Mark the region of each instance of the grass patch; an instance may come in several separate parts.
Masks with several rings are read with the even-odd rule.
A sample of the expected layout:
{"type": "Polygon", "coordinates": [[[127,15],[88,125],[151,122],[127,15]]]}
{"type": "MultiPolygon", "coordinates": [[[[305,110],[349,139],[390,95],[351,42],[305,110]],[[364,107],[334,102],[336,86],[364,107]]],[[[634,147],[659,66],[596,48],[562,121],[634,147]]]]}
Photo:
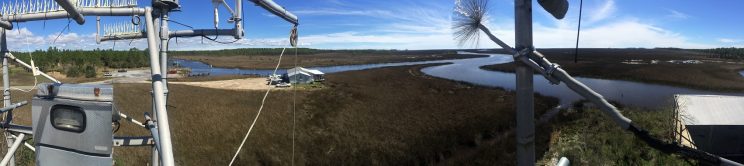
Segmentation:
{"type": "MultiPolygon", "coordinates": [[[[538,163],[548,165],[555,164],[560,157],[566,157],[570,160],[572,164],[585,165],[692,165],[697,162],[687,162],[678,155],[674,154],[666,154],[652,148],[629,132],[620,128],[604,114],[598,110],[592,109],[581,111],[571,109],[562,113],[555,118],[554,125],[554,129],[551,135],[550,148],[547,154],[538,163]]],[[[632,119],[634,123],[647,130],[656,137],[668,139],[672,129],[672,109],[655,110],[628,109],[623,112],[628,118],[632,119]]]]}

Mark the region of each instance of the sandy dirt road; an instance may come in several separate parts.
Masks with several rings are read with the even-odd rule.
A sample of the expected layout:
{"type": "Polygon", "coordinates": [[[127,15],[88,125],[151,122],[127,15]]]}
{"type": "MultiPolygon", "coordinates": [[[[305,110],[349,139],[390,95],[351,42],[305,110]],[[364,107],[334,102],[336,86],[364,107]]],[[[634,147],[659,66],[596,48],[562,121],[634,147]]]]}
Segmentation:
{"type": "MultiPolygon", "coordinates": [[[[225,80],[215,81],[193,82],[169,82],[169,84],[175,84],[195,86],[201,87],[218,89],[237,90],[265,90],[271,88],[275,88],[275,87],[271,85],[267,85],[266,78],[246,78],[242,79],[225,80]]],[[[281,88],[276,88],[277,89],[283,89],[281,88]]]]}
{"type": "MultiPolygon", "coordinates": [[[[191,82],[180,82],[172,81],[168,84],[175,84],[195,86],[201,87],[218,89],[235,90],[265,90],[271,88],[275,88],[274,86],[266,85],[266,78],[246,78],[242,79],[225,80],[215,81],[191,82]]],[[[107,80],[83,83],[84,84],[101,84],[124,83],[150,83],[149,79],[150,75],[149,70],[129,70],[131,71],[120,73],[111,73],[113,74],[112,78],[107,80]]],[[[276,89],[282,89],[281,87],[276,89]]]]}

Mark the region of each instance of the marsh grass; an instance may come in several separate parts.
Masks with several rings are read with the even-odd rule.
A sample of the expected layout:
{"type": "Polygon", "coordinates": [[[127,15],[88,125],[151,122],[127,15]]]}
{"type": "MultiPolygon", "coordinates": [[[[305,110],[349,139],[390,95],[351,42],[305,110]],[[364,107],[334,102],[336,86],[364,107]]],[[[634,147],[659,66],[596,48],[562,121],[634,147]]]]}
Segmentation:
{"type": "MultiPolygon", "coordinates": [[[[615,79],[655,83],[687,87],[708,90],[716,90],[740,92],[744,92],[744,79],[738,72],[744,68],[741,64],[736,64],[709,62],[705,62],[701,64],[675,64],[667,63],[668,60],[706,60],[719,61],[723,59],[710,58],[698,52],[679,50],[655,49],[580,49],[579,62],[574,64],[573,57],[573,49],[541,49],[540,51],[551,61],[559,64],[567,71],[574,76],[588,77],[606,79],[615,79]],[[646,62],[653,60],[657,60],[662,61],[658,64],[624,64],[620,62],[629,60],[642,60],[646,62]]],[[[510,72],[514,72],[514,63],[507,63],[483,66],[482,69],[510,72]]]]}
{"type": "MultiPolygon", "coordinates": [[[[513,135],[506,137],[495,146],[482,147],[483,151],[473,156],[457,157],[455,147],[480,147],[477,142],[480,138],[508,134],[514,129],[514,93],[499,89],[485,88],[426,76],[418,70],[423,66],[402,66],[385,68],[329,74],[322,86],[306,90],[290,90],[274,91],[270,94],[263,112],[237,160],[238,165],[290,165],[292,161],[292,96],[296,91],[296,133],[295,165],[399,165],[434,164],[453,159],[455,163],[474,165],[513,164],[515,147],[513,135]]],[[[177,165],[227,165],[253,119],[265,91],[234,91],[203,88],[184,85],[170,85],[168,110],[177,165]]],[[[138,120],[143,121],[143,113],[151,111],[150,84],[115,84],[115,98],[118,110],[138,120]]],[[[150,147],[116,147],[114,151],[117,165],[146,165],[150,160],[150,147]]],[[[115,136],[138,136],[149,135],[149,131],[123,121],[121,128],[115,136]]],[[[536,95],[536,116],[558,103],[556,99],[536,95]]],[[[30,125],[30,107],[24,107],[27,117],[30,125]]]]}
{"type": "MultiPolygon", "coordinates": [[[[500,133],[514,127],[513,94],[504,90],[485,88],[425,76],[418,71],[419,66],[404,66],[379,69],[329,74],[322,88],[310,91],[304,90],[297,91],[296,151],[295,164],[302,165],[387,165],[425,163],[435,163],[435,158],[455,146],[469,144],[484,132],[500,133]]],[[[179,85],[170,85],[169,110],[177,162],[182,165],[224,165],[230,160],[253,118],[264,91],[241,91],[218,90],[179,85]]],[[[292,91],[275,91],[270,94],[263,112],[237,161],[241,165],[291,165],[292,137],[292,91]]],[[[118,84],[116,88],[117,100],[121,103],[142,103],[138,104],[120,104],[119,108],[137,119],[142,119],[142,112],[150,110],[149,84],[118,84]]],[[[149,161],[149,148],[117,148],[118,157],[128,165],[142,165],[149,161]]],[[[131,125],[124,125],[118,135],[139,135],[147,133],[131,125]]],[[[556,100],[538,96],[537,103],[546,103],[536,106],[537,111],[549,108],[550,103],[557,104],[556,100]]],[[[502,163],[511,163],[513,158],[501,158],[502,163]]],[[[479,157],[490,158],[501,155],[495,153],[479,157]]],[[[505,151],[514,151],[514,146],[508,146],[505,151]]]]}
{"type": "MultiPolygon", "coordinates": [[[[599,110],[592,109],[582,111],[569,110],[558,115],[554,121],[554,127],[550,142],[550,149],[539,163],[547,165],[554,164],[561,157],[567,157],[572,164],[581,165],[694,165],[694,161],[686,161],[678,155],[664,153],[652,148],[629,132],[617,126],[599,110]]],[[[667,142],[672,131],[672,109],[648,110],[638,108],[626,109],[623,113],[635,123],[647,130],[657,138],[664,138],[667,142]]]]}

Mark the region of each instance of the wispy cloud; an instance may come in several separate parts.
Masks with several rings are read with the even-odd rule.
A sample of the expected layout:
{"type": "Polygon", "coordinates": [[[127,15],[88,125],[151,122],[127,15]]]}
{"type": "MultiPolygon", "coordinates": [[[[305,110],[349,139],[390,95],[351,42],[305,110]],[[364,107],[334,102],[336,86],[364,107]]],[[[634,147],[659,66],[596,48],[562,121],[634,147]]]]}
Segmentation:
{"type": "Polygon", "coordinates": [[[328,15],[337,16],[356,16],[377,17],[386,18],[395,17],[396,15],[390,11],[384,10],[354,10],[340,9],[326,8],[324,9],[316,9],[302,10],[294,11],[294,13],[299,15],[320,16],[330,16],[328,15]]]}
{"type": "Polygon", "coordinates": [[[597,22],[611,17],[615,13],[617,9],[614,0],[606,0],[606,1],[598,6],[595,7],[590,10],[587,14],[589,14],[588,20],[590,23],[593,22],[597,22]]]}
{"type": "Polygon", "coordinates": [[[722,38],[717,39],[718,42],[725,43],[739,43],[744,41],[744,40],[740,39],[723,38],[722,38]]]}
{"type": "MultiPolygon", "coordinates": [[[[341,49],[428,49],[457,48],[457,44],[453,39],[450,20],[452,7],[450,3],[438,7],[427,3],[400,5],[372,5],[352,3],[347,3],[341,6],[323,6],[316,8],[292,11],[302,18],[314,17],[322,21],[303,24],[300,30],[299,42],[302,47],[341,49]],[[328,30],[321,31],[316,29],[305,31],[305,27],[312,24],[321,25],[328,30]]],[[[617,16],[618,8],[614,0],[595,0],[596,4],[585,9],[586,23],[582,29],[580,47],[608,48],[643,47],[647,48],[660,47],[707,48],[716,46],[703,44],[698,40],[693,40],[675,30],[646,20],[633,17],[632,13],[623,14],[622,17],[617,16]]],[[[47,45],[73,49],[88,49],[103,48],[128,49],[132,47],[143,49],[147,46],[144,40],[110,41],[99,44],[95,44],[95,34],[66,33],[61,35],[56,44],[50,43],[58,34],[42,35],[35,34],[24,28],[8,32],[9,47],[14,50],[26,50],[27,45],[30,49],[46,49],[47,45]]],[[[535,46],[539,48],[558,47],[573,47],[575,43],[577,17],[568,17],[555,23],[536,20],[534,27],[535,46]]],[[[170,50],[197,50],[254,47],[284,47],[289,44],[285,36],[276,37],[254,38],[249,37],[229,44],[221,44],[198,37],[171,39],[170,50]]],[[[491,15],[498,18],[487,18],[485,24],[500,38],[508,43],[514,43],[514,21],[510,15],[513,11],[492,11],[491,15]]],[[[493,48],[498,47],[486,38],[481,38],[479,48],[493,48]]],[[[735,45],[744,42],[742,39],[720,38],[718,43],[731,43],[735,45]]],[[[689,15],[673,10],[669,10],[670,15],[675,15],[690,17],[689,15]]],[[[233,38],[221,37],[221,41],[230,42],[233,38]]],[[[372,3],[389,3],[387,2],[368,2],[372,3]]]]}
{"type": "Polygon", "coordinates": [[[676,10],[671,9],[667,9],[667,10],[669,13],[667,16],[667,17],[677,19],[687,19],[691,17],[690,15],[680,12],[676,10]]]}

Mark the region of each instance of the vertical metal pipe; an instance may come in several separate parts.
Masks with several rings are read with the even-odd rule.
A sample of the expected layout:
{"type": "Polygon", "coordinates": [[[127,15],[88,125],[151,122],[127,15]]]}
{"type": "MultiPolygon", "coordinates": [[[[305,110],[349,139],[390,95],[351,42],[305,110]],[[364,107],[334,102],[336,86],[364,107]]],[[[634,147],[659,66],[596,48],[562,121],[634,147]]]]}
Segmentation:
{"type": "Polygon", "coordinates": [[[161,164],[167,166],[174,166],[174,160],[171,140],[171,136],[167,112],[166,110],[164,92],[162,81],[162,76],[158,54],[158,47],[156,41],[155,28],[152,13],[152,8],[147,7],[145,12],[148,49],[150,56],[150,60],[152,76],[152,85],[154,100],[154,104],[156,108],[159,140],[160,148],[160,156],[162,157],[161,164]]]}
{"type": "Polygon", "coordinates": [[[100,20],[101,20],[100,16],[96,16],[96,43],[99,44],[100,44],[101,40],[100,39],[101,34],[100,36],[100,20]]]}
{"type": "MultiPolygon", "coordinates": [[[[9,51],[7,48],[7,43],[6,30],[1,28],[0,29],[0,51],[3,55],[2,69],[3,79],[3,107],[11,106],[10,95],[9,70],[8,65],[8,59],[7,55],[9,51]]],[[[3,123],[9,124],[13,117],[12,111],[8,111],[5,115],[5,122],[3,123]]],[[[4,132],[7,144],[9,145],[14,142],[10,137],[9,133],[4,132]]],[[[9,160],[9,166],[15,166],[15,158],[13,155],[9,160]]]]}
{"type": "Polygon", "coordinates": [[[168,93],[169,93],[167,76],[168,74],[168,59],[167,54],[169,34],[168,19],[168,15],[169,9],[163,9],[165,8],[161,9],[160,27],[160,31],[159,31],[161,43],[160,47],[160,51],[161,73],[163,74],[162,78],[163,78],[162,82],[164,90],[165,99],[165,103],[167,106],[168,93]]]}
{"type": "Polygon", "coordinates": [[[243,32],[242,21],[242,11],[243,7],[242,4],[242,0],[236,0],[236,4],[235,9],[236,7],[235,14],[235,33],[234,35],[235,39],[241,39],[242,37],[243,32]]]}
{"type": "MultiPolygon", "coordinates": [[[[161,16],[158,22],[160,24],[154,24],[160,27],[159,31],[156,32],[161,35],[160,36],[161,43],[160,48],[161,72],[163,76],[162,84],[164,89],[165,105],[167,105],[168,99],[168,94],[169,92],[167,76],[168,74],[168,61],[167,54],[169,34],[168,20],[169,14],[169,9],[161,8],[161,16]]],[[[154,146],[153,151],[152,162],[154,166],[159,165],[159,159],[158,148],[154,146]]],[[[156,116],[153,118],[157,118],[157,114],[153,114],[156,116]]]]}
{"type": "Polygon", "coordinates": [[[151,161],[152,159],[151,165],[154,166],[159,166],[160,164],[159,157],[159,153],[156,147],[157,146],[152,146],[152,154],[151,161]]]}
{"type": "MultiPolygon", "coordinates": [[[[517,165],[535,165],[535,144],[534,140],[535,134],[533,88],[533,72],[529,67],[522,63],[516,63],[516,90],[517,94],[516,98],[517,140],[517,165]]],[[[532,48],[533,41],[532,32],[532,0],[515,0],[515,46],[516,50],[521,50],[527,48],[532,48]]]]}

